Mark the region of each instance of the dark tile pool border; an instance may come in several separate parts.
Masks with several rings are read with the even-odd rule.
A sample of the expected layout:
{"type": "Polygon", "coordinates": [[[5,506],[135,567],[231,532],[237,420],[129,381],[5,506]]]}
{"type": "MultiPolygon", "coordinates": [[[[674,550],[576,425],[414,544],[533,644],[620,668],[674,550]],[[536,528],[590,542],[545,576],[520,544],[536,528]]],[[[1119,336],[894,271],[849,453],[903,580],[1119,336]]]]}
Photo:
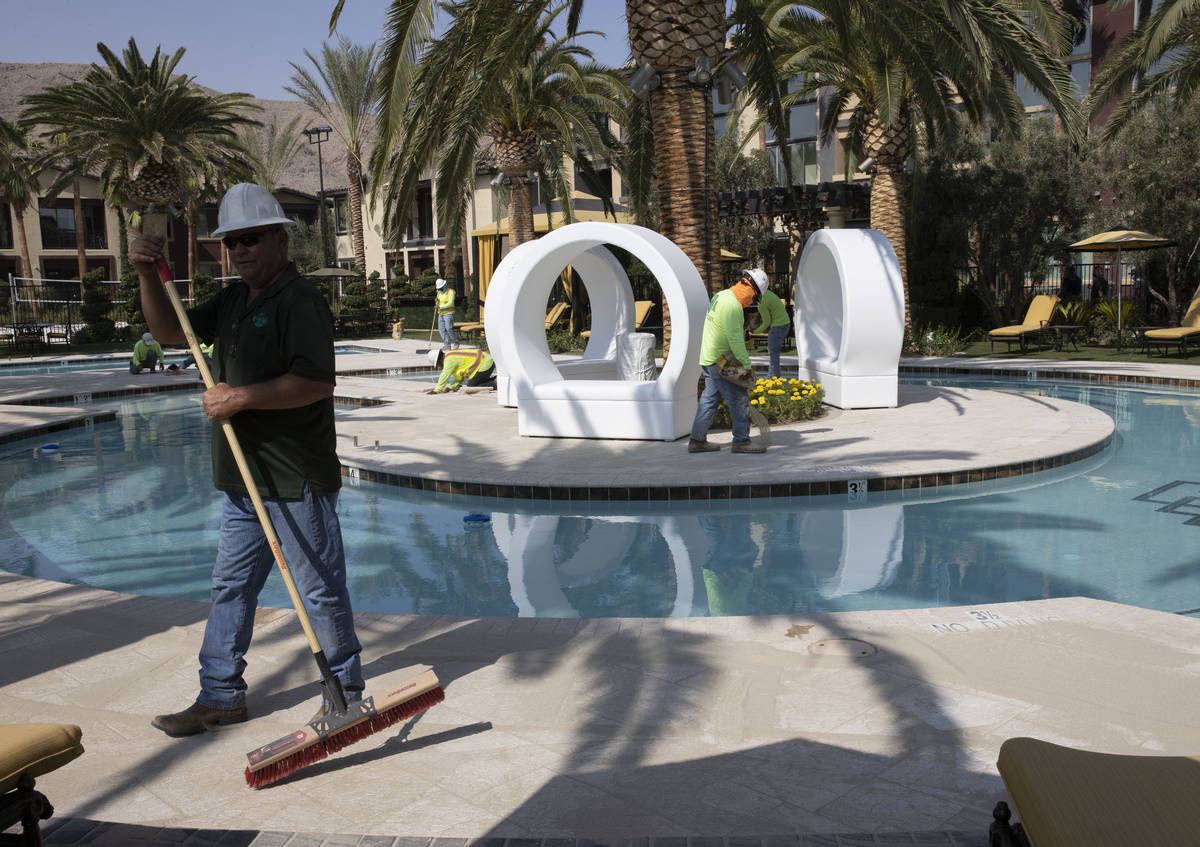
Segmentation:
{"type": "Polygon", "coordinates": [[[116,412],[108,411],[57,422],[49,423],[0,435],[0,444],[6,444],[42,435],[63,431],[87,427],[94,424],[111,422],[116,419],[116,412]]]}
{"type": "MultiPolygon", "coordinates": [[[[572,487],[515,483],[490,483],[428,477],[342,464],[342,476],[356,480],[442,494],[524,500],[589,502],[718,501],[780,497],[847,495],[849,479],[784,483],[695,485],[688,483],[672,486],[618,486],[572,487]]],[[[955,471],[903,476],[866,477],[868,494],[923,489],[1004,479],[1059,468],[1090,457],[1108,448],[1112,441],[1111,434],[1092,445],[1041,459],[955,471]]]]}

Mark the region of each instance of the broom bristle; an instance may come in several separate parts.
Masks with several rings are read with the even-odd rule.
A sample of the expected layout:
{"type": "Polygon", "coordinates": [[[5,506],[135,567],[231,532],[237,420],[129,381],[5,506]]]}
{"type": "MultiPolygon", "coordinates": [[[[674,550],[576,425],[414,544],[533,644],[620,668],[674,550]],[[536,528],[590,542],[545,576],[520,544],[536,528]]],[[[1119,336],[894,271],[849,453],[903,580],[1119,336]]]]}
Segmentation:
{"type": "Polygon", "coordinates": [[[351,745],[395,724],[414,716],[445,700],[444,688],[439,686],[413,698],[328,735],[325,739],[255,771],[247,767],[245,773],[247,786],[257,789],[272,784],[351,745]]]}

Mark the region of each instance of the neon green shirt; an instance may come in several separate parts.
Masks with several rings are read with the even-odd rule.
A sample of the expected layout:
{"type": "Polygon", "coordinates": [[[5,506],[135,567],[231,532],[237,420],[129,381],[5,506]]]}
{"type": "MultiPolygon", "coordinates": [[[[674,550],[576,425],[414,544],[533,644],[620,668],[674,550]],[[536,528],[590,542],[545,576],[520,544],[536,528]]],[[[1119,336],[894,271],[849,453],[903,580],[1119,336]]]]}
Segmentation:
{"type": "Polygon", "coordinates": [[[468,378],[481,371],[485,371],[494,365],[494,361],[487,351],[471,349],[464,349],[444,353],[444,364],[437,384],[434,393],[441,393],[448,388],[455,388],[468,378]]]}
{"type": "Polygon", "coordinates": [[[762,295],[758,310],[762,319],[761,330],[765,331],[775,326],[785,326],[789,324],[786,308],[780,298],[768,289],[762,295]]]}
{"type": "Polygon", "coordinates": [[[132,356],[132,362],[135,367],[141,366],[148,353],[152,350],[156,353],[157,361],[160,365],[164,363],[164,352],[159,342],[155,341],[148,345],[144,340],[140,339],[134,345],[132,356]]]}
{"type": "Polygon", "coordinates": [[[700,366],[713,365],[723,354],[729,353],[731,358],[736,358],[743,367],[750,368],[752,364],[745,343],[743,327],[744,314],[743,307],[731,289],[727,289],[720,292],[712,298],[704,323],[700,356],[700,366]]]}

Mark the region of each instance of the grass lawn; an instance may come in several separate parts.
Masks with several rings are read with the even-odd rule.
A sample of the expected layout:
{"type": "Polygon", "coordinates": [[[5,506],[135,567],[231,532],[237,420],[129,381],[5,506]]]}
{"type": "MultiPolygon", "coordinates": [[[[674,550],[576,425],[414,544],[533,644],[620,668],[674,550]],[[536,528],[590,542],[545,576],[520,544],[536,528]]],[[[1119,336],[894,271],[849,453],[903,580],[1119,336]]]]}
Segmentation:
{"type": "Polygon", "coordinates": [[[1187,358],[1182,357],[1175,346],[1171,346],[1169,355],[1163,356],[1161,347],[1152,348],[1152,353],[1148,356],[1140,350],[1127,347],[1118,352],[1113,346],[1089,346],[1080,344],[1077,352],[1068,345],[1064,351],[1056,351],[1047,345],[1033,343],[1024,354],[1014,345],[1011,352],[1006,351],[1006,345],[997,342],[993,351],[989,342],[985,340],[968,343],[958,356],[963,358],[986,357],[1000,359],[1027,360],[1031,359],[1061,361],[1070,360],[1079,361],[1177,363],[1200,364],[1200,346],[1189,345],[1187,358]]]}

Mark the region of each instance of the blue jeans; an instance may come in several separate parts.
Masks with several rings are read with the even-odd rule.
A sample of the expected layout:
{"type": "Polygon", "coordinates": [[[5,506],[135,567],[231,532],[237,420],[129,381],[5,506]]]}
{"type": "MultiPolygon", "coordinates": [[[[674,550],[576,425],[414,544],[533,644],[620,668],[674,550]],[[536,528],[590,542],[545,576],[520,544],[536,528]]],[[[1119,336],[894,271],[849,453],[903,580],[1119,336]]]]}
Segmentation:
{"type": "Polygon", "coordinates": [[[438,330],[442,339],[443,348],[458,343],[457,335],[453,327],[454,313],[442,314],[437,316],[438,330]]]}
{"type": "MultiPolygon", "coordinates": [[[[222,510],[218,551],[212,574],[211,606],[200,654],[200,693],[196,701],[212,708],[232,708],[245,704],[244,657],[250,645],[258,595],[276,563],[248,495],[226,493],[222,510]]],[[[337,494],[313,495],[306,486],[301,500],[266,499],[264,503],[310,618],[318,641],[348,700],[359,699],[364,686],[360,663],[360,645],[355,632],[346,580],[346,567],[340,527],[336,512],[337,494]]]]}
{"type": "Polygon", "coordinates": [[[691,429],[691,438],[698,441],[704,441],[722,400],[726,403],[730,413],[734,444],[745,444],[750,442],[749,431],[749,394],[747,390],[727,380],[720,375],[721,365],[715,363],[701,368],[705,378],[705,389],[700,398],[698,408],[691,429]]]}
{"type": "Polygon", "coordinates": [[[780,365],[780,356],[782,347],[791,327],[787,324],[771,327],[768,331],[769,377],[777,377],[781,376],[780,365]]]}

